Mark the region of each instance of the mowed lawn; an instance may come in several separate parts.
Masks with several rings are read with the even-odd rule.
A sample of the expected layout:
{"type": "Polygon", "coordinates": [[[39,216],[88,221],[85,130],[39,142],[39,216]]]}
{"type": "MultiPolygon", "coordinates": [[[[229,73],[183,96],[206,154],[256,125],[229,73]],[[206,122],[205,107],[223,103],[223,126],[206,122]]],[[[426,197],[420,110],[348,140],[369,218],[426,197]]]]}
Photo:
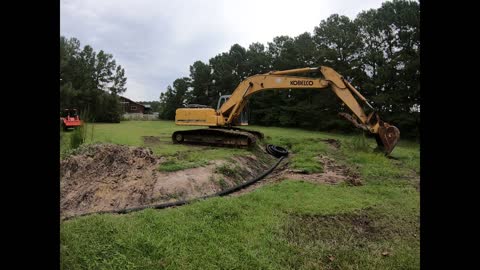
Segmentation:
{"type": "MultiPolygon", "coordinates": [[[[279,183],[269,184],[241,196],[213,198],[174,208],[159,210],[150,209],[123,215],[106,214],[88,216],[61,222],[61,269],[418,269],[420,264],[419,195],[419,144],[402,140],[389,158],[372,151],[375,143],[373,138],[366,138],[370,147],[365,149],[359,146],[360,136],[333,134],[295,129],[252,126],[248,128],[264,132],[267,142],[287,147],[292,154],[289,160],[289,166],[310,173],[323,171],[322,164],[315,158],[321,155],[327,155],[358,172],[363,182],[362,186],[316,184],[288,179],[279,183]],[[332,148],[321,139],[335,138],[342,143],[339,149],[332,148]]],[[[162,143],[151,147],[155,154],[166,156],[177,169],[204,165],[207,160],[226,158],[232,155],[245,154],[250,150],[208,148],[200,154],[190,146],[169,144],[171,133],[182,128],[169,121],[126,121],[119,124],[93,124],[93,136],[89,132],[87,143],[104,142],[144,147],[142,136],[159,136],[162,143]]],[[[67,155],[69,133],[62,133],[62,155],[67,155]]]]}

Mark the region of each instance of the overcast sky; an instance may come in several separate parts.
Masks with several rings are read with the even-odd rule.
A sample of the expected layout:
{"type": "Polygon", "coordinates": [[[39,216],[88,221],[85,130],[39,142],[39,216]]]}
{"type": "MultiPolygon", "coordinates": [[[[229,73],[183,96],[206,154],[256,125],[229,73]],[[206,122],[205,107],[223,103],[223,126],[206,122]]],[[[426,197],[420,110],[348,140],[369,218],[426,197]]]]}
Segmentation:
{"type": "Polygon", "coordinates": [[[151,101],[158,100],[161,93],[178,78],[189,75],[189,66],[199,59],[207,64],[209,59],[220,53],[228,51],[233,44],[237,43],[246,48],[253,42],[260,42],[266,45],[276,36],[285,35],[293,37],[305,32],[313,32],[314,27],[332,14],[344,15],[354,19],[359,12],[373,8],[379,8],[384,0],[298,0],[292,1],[276,0],[272,1],[262,0],[90,0],[61,0],[60,34],[68,38],[75,37],[79,39],[82,46],[91,45],[96,52],[102,50],[113,55],[116,62],[125,68],[127,80],[127,90],[123,95],[136,101],[151,101]]]}

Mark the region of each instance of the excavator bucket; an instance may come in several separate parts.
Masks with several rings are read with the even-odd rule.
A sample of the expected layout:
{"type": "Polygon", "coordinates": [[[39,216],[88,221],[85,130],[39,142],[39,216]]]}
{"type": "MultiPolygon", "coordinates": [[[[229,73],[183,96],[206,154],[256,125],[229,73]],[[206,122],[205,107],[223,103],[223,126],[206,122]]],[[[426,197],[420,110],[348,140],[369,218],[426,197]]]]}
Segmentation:
{"type": "Polygon", "coordinates": [[[389,155],[393,150],[398,142],[398,141],[400,137],[400,132],[398,128],[385,122],[381,121],[380,120],[379,126],[378,133],[375,135],[377,143],[379,150],[380,150],[386,154],[384,155],[389,155]]]}
{"type": "MultiPolygon", "coordinates": [[[[375,116],[377,120],[378,125],[378,129],[376,133],[374,133],[375,138],[378,146],[377,150],[385,153],[385,155],[389,155],[393,150],[398,142],[400,136],[400,132],[398,128],[383,121],[382,121],[377,113],[373,113],[368,117],[367,122],[369,122],[372,117],[375,116]]],[[[357,127],[365,131],[369,131],[374,132],[370,130],[369,125],[358,123],[357,119],[353,116],[343,112],[338,114],[345,118],[352,123],[357,127]]]]}

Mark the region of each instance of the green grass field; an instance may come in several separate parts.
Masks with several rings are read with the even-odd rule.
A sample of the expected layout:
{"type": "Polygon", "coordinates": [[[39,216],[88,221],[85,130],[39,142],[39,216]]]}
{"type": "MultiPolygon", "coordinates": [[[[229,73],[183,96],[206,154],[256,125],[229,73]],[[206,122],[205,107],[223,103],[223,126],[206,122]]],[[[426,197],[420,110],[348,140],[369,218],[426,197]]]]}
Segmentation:
{"type": "MultiPolygon", "coordinates": [[[[182,207],[160,210],[146,210],[123,215],[94,215],[61,222],[61,269],[418,269],[420,264],[419,199],[418,182],[420,170],[419,161],[419,145],[413,142],[402,141],[392,153],[393,160],[372,151],[375,144],[374,139],[367,138],[368,149],[358,147],[359,136],[348,136],[295,129],[249,126],[266,134],[267,142],[287,147],[291,151],[290,167],[310,172],[322,172],[322,165],[314,158],[319,155],[327,155],[359,172],[363,181],[363,186],[337,185],[322,185],[299,181],[286,180],[279,183],[266,185],[242,196],[214,198],[196,202],[182,207]],[[341,142],[341,149],[335,150],[320,139],[333,138],[341,142]]],[[[86,143],[105,142],[144,147],[142,136],[160,136],[160,141],[169,141],[172,131],[182,129],[167,121],[128,121],[118,124],[95,124],[86,143]]],[[[235,154],[245,154],[249,150],[208,148],[200,154],[189,146],[168,144],[159,144],[152,148],[155,154],[166,156],[169,160],[168,166],[159,169],[168,171],[203,165],[207,160],[227,158],[235,154]]],[[[68,155],[68,145],[69,133],[63,133],[61,145],[62,156],[68,155]]]]}

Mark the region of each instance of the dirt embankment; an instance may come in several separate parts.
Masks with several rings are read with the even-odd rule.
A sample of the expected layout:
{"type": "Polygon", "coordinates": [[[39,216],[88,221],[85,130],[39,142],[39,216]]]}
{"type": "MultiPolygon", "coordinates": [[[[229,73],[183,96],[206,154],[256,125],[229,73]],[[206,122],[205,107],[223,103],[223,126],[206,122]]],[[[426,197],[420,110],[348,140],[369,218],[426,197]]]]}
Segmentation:
{"type": "MultiPolygon", "coordinates": [[[[161,163],[167,161],[164,157],[155,156],[151,150],[147,148],[125,146],[110,144],[99,144],[82,147],[74,154],[60,161],[61,190],[60,203],[62,217],[69,217],[91,212],[118,210],[182,200],[187,200],[213,194],[250,180],[266,171],[275,163],[276,159],[266,153],[265,149],[260,149],[247,156],[235,156],[227,160],[212,160],[206,166],[171,172],[163,172],[158,169],[161,163]]],[[[336,184],[340,182],[346,182],[352,185],[361,185],[360,177],[355,171],[341,165],[332,158],[327,156],[321,156],[317,158],[323,166],[323,172],[319,173],[307,174],[289,168],[287,158],[272,173],[263,180],[233,194],[233,196],[240,195],[255,189],[268,183],[277,182],[287,179],[308,181],[313,183],[336,184]]],[[[158,138],[154,137],[143,138],[146,145],[158,144],[158,138]]],[[[336,149],[340,147],[339,142],[335,140],[324,141],[336,149]]],[[[197,146],[201,152],[202,147],[197,146]]]]}
{"type": "Polygon", "coordinates": [[[276,159],[266,156],[258,157],[253,155],[232,157],[231,161],[221,160],[211,161],[207,166],[172,172],[162,172],[158,170],[159,165],[166,160],[162,157],[157,157],[147,148],[132,147],[109,144],[101,144],[85,147],[60,162],[61,190],[60,204],[62,217],[73,216],[86,213],[128,208],[174,201],[181,199],[191,199],[215,193],[224,189],[235,185],[243,181],[247,181],[260,174],[271,166],[276,159]]]}

